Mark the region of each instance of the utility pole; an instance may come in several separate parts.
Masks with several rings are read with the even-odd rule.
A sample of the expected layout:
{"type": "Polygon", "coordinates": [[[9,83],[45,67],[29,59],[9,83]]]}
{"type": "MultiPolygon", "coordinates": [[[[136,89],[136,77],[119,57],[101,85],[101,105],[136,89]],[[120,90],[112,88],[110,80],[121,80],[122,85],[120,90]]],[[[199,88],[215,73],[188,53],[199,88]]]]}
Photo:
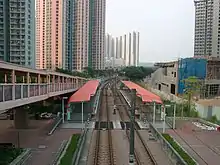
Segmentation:
{"type": "Polygon", "coordinates": [[[135,116],[136,100],[136,90],[134,89],[132,89],[131,92],[132,97],[131,102],[132,100],[131,105],[131,113],[130,117],[131,115],[130,121],[131,119],[130,124],[131,124],[130,127],[130,144],[129,159],[129,165],[134,165],[134,126],[135,116]]]}
{"type": "Polygon", "coordinates": [[[163,124],[163,133],[165,133],[166,121],[165,122],[166,114],[166,106],[164,106],[164,110],[163,119],[164,119],[163,124]]]}

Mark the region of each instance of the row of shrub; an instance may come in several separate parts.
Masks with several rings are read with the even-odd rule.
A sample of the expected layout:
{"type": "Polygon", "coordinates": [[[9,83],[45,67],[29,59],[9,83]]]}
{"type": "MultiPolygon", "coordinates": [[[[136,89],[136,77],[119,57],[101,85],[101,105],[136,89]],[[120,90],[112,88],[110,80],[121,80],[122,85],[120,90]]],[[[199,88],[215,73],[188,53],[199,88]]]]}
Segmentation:
{"type": "Polygon", "coordinates": [[[60,165],[71,165],[73,157],[73,155],[77,147],[77,144],[80,137],[80,134],[74,134],[71,139],[70,143],[64,155],[61,159],[60,161],[60,165]]]}
{"type": "Polygon", "coordinates": [[[178,153],[188,165],[196,165],[196,162],[182,149],[174,140],[169,134],[162,134],[162,135],[169,143],[178,153]]]}
{"type": "Polygon", "coordinates": [[[0,148],[0,164],[3,165],[7,165],[9,164],[20,155],[23,151],[23,149],[19,148],[0,148]]]}

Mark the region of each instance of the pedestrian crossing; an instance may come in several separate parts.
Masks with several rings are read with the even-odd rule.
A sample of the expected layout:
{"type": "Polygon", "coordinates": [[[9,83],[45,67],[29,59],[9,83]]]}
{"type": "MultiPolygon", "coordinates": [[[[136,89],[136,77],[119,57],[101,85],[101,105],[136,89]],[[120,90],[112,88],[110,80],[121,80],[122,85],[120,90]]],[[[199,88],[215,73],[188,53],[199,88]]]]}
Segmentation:
{"type": "Polygon", "coordinates": [[[113,123],[113,128],[116,129],[122,129],[120,121],[115,121],[111,122],[113,123]]]}
{"type": "MultiPolygon", "coordinates": [[[[108,124],[107,123],[109,122],[101,121],[102,122],[96,121],[92,121],[86,124],[78,123],[77,122],[73,123],[65,123],[61,125],[61,128],[66,128],[66,129],[70,128],[75,129],[81,129],[87,127],[85,128],[92,129],[98,129],[99,124],[100,122],[100,126],[101,125],[99,129],[106,129],[119,130],[123,130],[130,129],[130,123],[129,121],[125,122],[119,121],[121,120],[117,120],[115,121],[111,121],[110,124],[110,128],[108,128],[108,124]]],[[[140,121],[135,121],[135,125],[136,125],[138,129],[142,130],[144,129],[148,129],[148,125],[140,121]]]]}

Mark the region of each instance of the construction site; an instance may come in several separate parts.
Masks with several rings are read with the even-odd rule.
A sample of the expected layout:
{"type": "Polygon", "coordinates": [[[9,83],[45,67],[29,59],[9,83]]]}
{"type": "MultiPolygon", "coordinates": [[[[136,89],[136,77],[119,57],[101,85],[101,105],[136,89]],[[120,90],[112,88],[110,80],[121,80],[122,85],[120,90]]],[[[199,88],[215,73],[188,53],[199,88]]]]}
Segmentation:
{"type": "Polygon", "coordinates": [[[220,58],[215,58],[211,57],[207,58],[199,57],[194,57],[192,58],[178,59],[180,60],[164,63],[157,63],[154,65],[158,68],[157,69],[151,76],[150,85],[154,88],[167,93],[173,94],[178,96],[183,94],[185,89],[185,85],[183,80],[188,79],[186,78],[194,76],[199,79],[201,87],[200,90],[199,99],[203,99],[216,98],[220,96],[220,58]]]}
{"type": "Polygon", "coordinates": [[[210,57],[202,57],[198,56],[200,57],[196,57],[181,59],[175,61],[163,63],[156,63],[157,70],[151,75],[151,79],[147,82],[150,86],[152,88],[168,95],[173,95],[181,97],[183,96],[186,90],[186,85],[184,80],[190,77],[197,77],[199,84],[199,88],[193,98],[196,102],[196,106],[199,113],[201,117],[208,118],[214,115],[216,115],[218,119],[220,119],[220,115],[217,114],[220,109],[220,58],[210,57]]]}

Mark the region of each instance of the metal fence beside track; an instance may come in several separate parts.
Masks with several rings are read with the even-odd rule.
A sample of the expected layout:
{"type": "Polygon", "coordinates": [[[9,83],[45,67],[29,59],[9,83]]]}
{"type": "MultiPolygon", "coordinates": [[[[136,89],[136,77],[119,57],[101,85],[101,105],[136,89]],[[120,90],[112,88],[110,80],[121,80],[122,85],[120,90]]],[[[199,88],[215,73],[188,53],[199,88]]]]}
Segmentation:
{"type": "MultiPolygon", "coordinates": [[[[158,140],[159,141],[161,145],[163,150],[167,153],[170,159],[174,164],[179,165],[187,165],[187,164],[184,160],[177,152],[170,144],[161,134],[151,123],[149,123],[149,127],[154,136],[155,136],[156,140],[158,140]]],[[[180,144],[179,146],[187,153],[181,146],[180,144]]],[[[192,158],[196,163],[197,164],[198,164],[193,158],[192,158]]],[[[176,143],[178,144],[177,141],[176,143]]]]}
{"type": "Polygon", "coordinates": [[[23,151],[24,152],[20,154],[17,158],[12,161],[9,165],[21,165],[25,164],[25,161],[30,157],[31,153],[31,149],[26,149],[23,151]]]}

